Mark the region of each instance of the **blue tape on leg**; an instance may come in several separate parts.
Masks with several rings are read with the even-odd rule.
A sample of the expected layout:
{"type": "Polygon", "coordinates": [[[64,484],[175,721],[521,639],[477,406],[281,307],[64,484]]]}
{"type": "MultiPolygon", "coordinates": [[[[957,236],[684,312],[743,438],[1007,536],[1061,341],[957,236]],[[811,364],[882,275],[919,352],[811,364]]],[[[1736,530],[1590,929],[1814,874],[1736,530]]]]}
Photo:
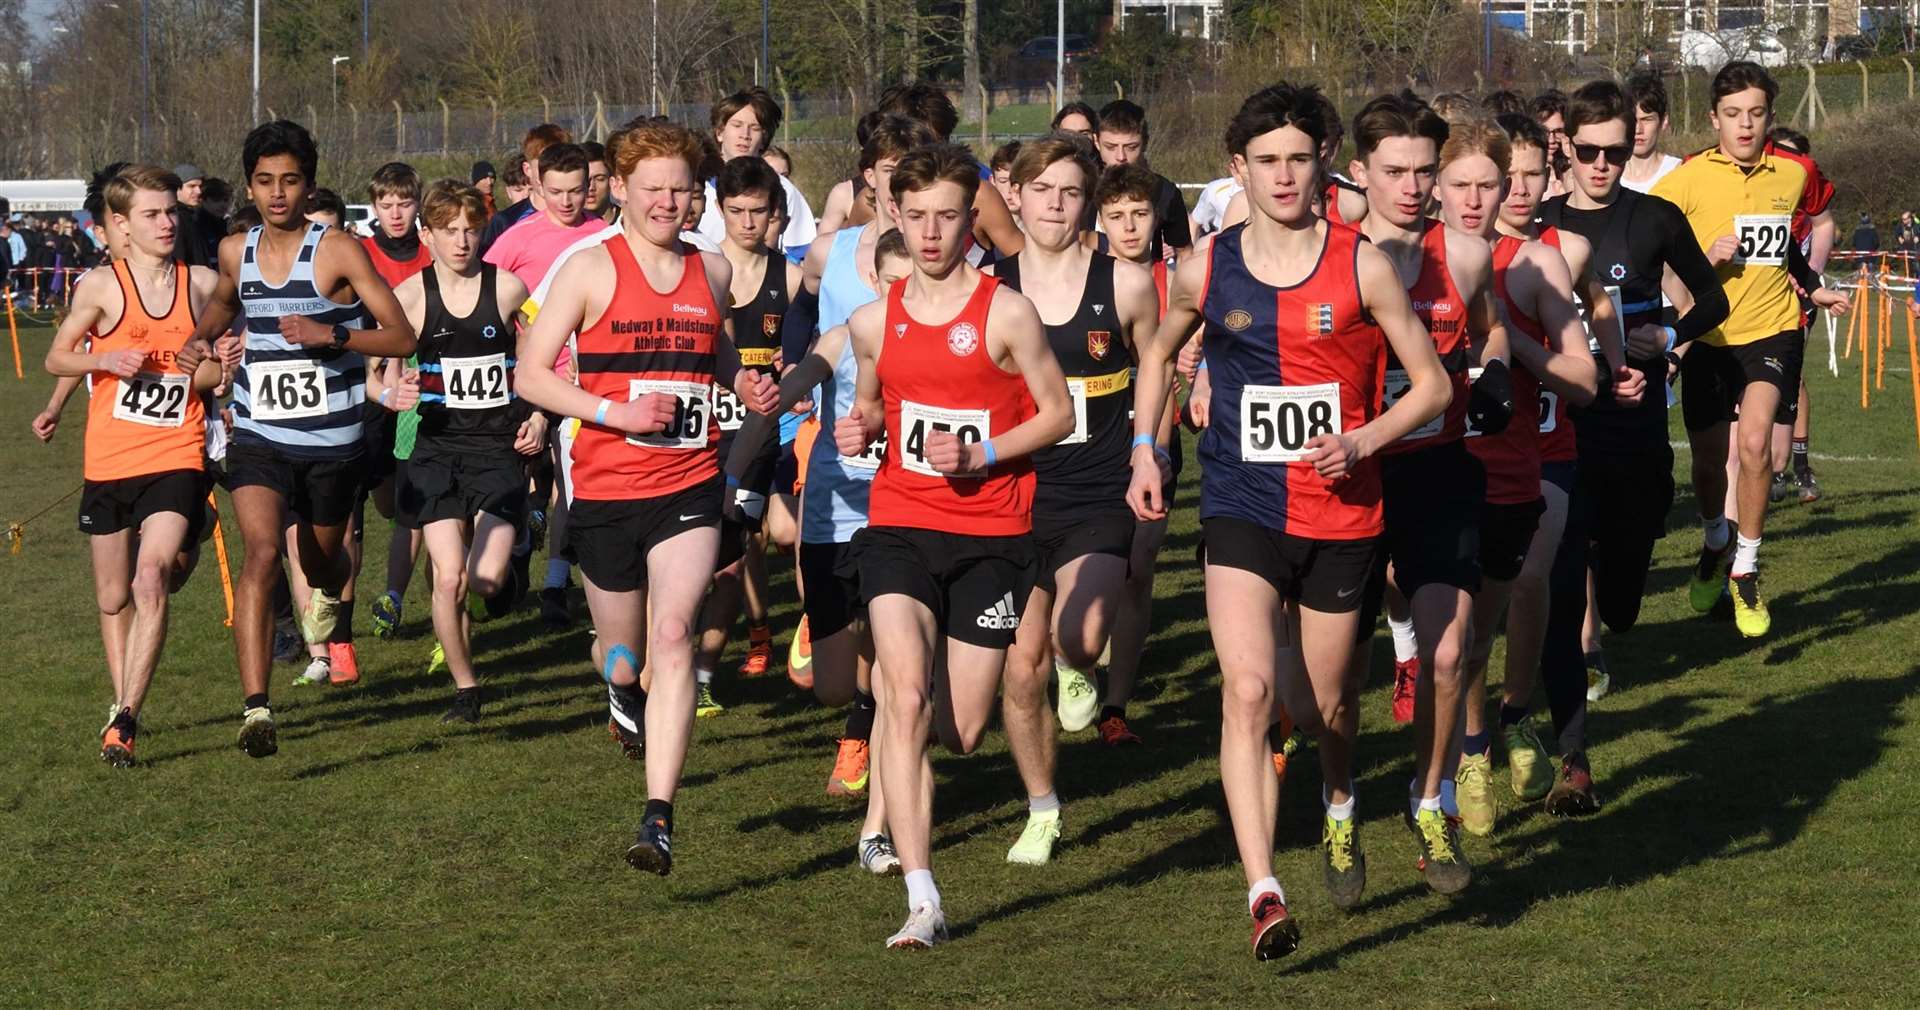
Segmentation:
{"type": "Polygon", "coordinates": [[[623,657],[637,675],[639,667],[637,656],[631,649],[623,644],[617,644],[607,650],[603,677],[610,685],[615,666],[623,657]]]}

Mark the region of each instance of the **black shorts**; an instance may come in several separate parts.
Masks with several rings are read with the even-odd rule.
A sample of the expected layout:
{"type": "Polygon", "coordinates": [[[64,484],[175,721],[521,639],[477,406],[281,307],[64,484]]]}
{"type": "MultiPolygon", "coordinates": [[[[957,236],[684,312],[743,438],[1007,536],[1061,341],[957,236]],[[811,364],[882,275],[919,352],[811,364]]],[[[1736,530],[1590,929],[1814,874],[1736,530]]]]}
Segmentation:
{"type": "MultiPolygon", "coordinates": [[[[722,482],[718,477],[678,492],[647,499],[607,501],[573,499],[569,507],[566,559],[579,565],[583,575],[602,591],[631,593],[647,583],[647,556],[654,547],[688,530],[719,526],[722,482]]],[[[711,572],[698,574],[703,580],[711,576],[711,572]]]]}
{"type": "Polygon", "coordinates": [[[395,521],[408,529],[420,529],[431,523],[447,520],[471,521],[477,512],[485,512],[517,525],[524,520],[528,505],[527,476],[518,454],[482,455],[467,453],[437,453],[418,446],[408,460],[404,461],[395,488],[395,521]]]}
{"type": "Polygon", "coordinates": [[[857,597],[858,581],[842,575],[843,560],[851,544],[800,542],[798,549],[798,564],[804,587],[804,609],[810,637],[817,642],[846,628],[856,619],[864,619],[864,608],[857,597]]]}
{"type": "Polygon", "coordinates": [[[1603,457],[1583,458],[1578,465],[1576,488],[1571,507],[1580,509],[1581,520],[1577,526],[1570,519],[1569,528],[1584,528],[1590,540],[1603,545],[1609,542],[1649,542],[1664,538],[1675,495],[1673,449],[1663,441],[1657,446],[1649,446],[1643,455],[1632,457],[1603,457]]]}
{"type": "Polygon", "coordinates": [[[131,528],[137,530],[152,515],[168,512],[180,514],[187,519],[188,527],[182,548],[197,543],[207,524],[206,500],[210,485],[204,471],[183,469],[114,480],[84,482],[78,515],[78,530],[89,535],[109,535],[131,528]]]}
{"type": "Polygon", "coordinates": [[[877,596],[903,594],[925,605],[948,637],[984,648],[1004,650],[1010,646],[1037,575],[1038,557],[1029,536],[968,536],[930,530],[899,527],[869,527],[856,534],[839,567],[840,574],[857,576],[860,602],[870,604],[877,596]]]}
{"type": "Polygon", "coordinates": [[[368,403],[363,414],[363,443],[367,460],[366,489],[368,493],[395,475],[398,461],[395,457],[398,414],[373,403],[368,403]]]}
{"type": "Polygon", "coordinates": [[[1577,464],[1572,461],[1553,461],[1541,463],[1541,478],[1544,483],[1551,484],[1567,494],[1572,493],[1577,476],[1577,464]]]}
{"type": "MultiPolygon", "coordinates": [[[[1699,431],[1733,420],[1749,383],[1766,383],[1776,387],[1783,402],[1797,400],[1806,340],[1803,332],[1794,329],[1742,345],[1723,347],[1696,342],[1683,356],[1680,366],[1682,413],[1686,430],[1699,431]]],[[[1776,410],[1775,421],[1791,424],[1793,413],[1787,413],[1784,422],[1776,410]]]]}
{"type": "Polygon", "coordinates": [[[1331,540],[1310,538],[1282,532],[1240,518],[1220,516],[1202,520],[1201,565],[1215,564],[1246,571],[1264,578],[1283,598],[1320,613],[1347,613],[1360,609],[1368,580],[1381,546],[1381,539],[1331,540]]]}
{"type": "MultiPolygon", "coordinates": [[[[763,526],[768,496],[772,494],[776,479],[776,470],[780,464],[782,447],[770,440],[748,464],[737,487],[732,489],[748,532],[758,532],[763,526]]],[[[732,433],[723,433],[719,446],[719,458],[724,465],[729,458],[734,442],[732,433]]],[[[790,482],[787,493],[791,492],[790,482]]]]}
{"type": "Polygon", "coordinates": [[[1517,577],[1525,562],[1530,544],[1545,510],[1544,498],[1530,502],[1515,504],[1487,503],[1483,508],[1480,538],[1480,564],[1485,577],[1501,581],[1511,581],[1517,577]]]}
{"type": "Polygon", "coordinates": [[[309,459],[290,456],[282,449],[259,442],[249,441],[230,444],[226,460],[230,490],[254,485],[268,488],[285,499],[289,512],[298,521],[324,528],[347,523],[363,490],[367,462],[363,453],[344,459],[309,459]]]}
{"type": "Polygon", "coordinates": [[[1065,514],[1034,510],[1032,539],[1039,561],[1036,586],[1050,594],[1055,591],[1055,576],[1059,569],[1074,559],[1091,554],[1104,554],[1130,560],[1137,520],[1130,510],[1090,509],[1065,514]]]}
{"type": "Polygon", "coordinates": [[[779,444],[773,473],[772,486],[776,494],[791,496],[799,495],[799,491],[795,486],[800,477],[801,471],[796,449],[797,439],[779,444]]]}
{"type": "Polygon", "coordinates": [[[1477,594],[1481,585],[1480,536],[1486,492],[1485,468],[1460,439],[1448,443],[1381,458],[1385,554],[1393,563],[1395,585],[1409,598],[1423,585],[1439,583],[1477,594]]]}

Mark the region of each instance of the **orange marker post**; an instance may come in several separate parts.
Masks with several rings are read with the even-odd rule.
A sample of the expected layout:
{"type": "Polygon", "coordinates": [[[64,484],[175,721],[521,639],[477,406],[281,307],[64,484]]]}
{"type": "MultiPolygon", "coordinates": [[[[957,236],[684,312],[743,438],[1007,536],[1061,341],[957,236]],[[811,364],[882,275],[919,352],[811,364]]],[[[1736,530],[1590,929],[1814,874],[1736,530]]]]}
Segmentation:
{"type": "Polygon", "coordinates": [[[234,611],[234,595],[230,572],[229,559],[215,497],[210,491],[207,498],[209,508],[213,511],[213,535],[226,611],[225,627],[232,627],[234,611]]]}
{"type": "Polygon", "coordinates": [[[6,294],[6,307],[8,327],[10,336],[17,379],[24,379],[23,363],[19,344],[14,304],[14,294],[10,288],[6,294]]]}
{"type": "Polygon", "coordinates": [[[1910,378],[1914,396],[1916,431],[1917,439],[1920,439],[1920,339],[1916,339],[1916,320],[1914,314],[1910,311],[1907,318],[1909,344],[1910,378]]]}

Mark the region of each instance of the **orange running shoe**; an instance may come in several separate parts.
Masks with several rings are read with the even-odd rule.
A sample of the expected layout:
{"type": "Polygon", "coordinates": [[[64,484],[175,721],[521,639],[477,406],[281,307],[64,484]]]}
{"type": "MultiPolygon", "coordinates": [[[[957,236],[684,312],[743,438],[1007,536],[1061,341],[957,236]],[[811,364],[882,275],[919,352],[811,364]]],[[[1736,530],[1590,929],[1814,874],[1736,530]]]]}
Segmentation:
{"type": "Polygon", "coordinates": [[[1404,662],[1396,661],[1394,669],[1394,683],[1391,714],[1396,723],[1405,724],[1414,721],[1415,691],[1421,671],[1420,661],[1417,656],[1404,662]]]}
{"type": "Polygon", "coordinates": [[[136,721],[130,711],[121,710],[103,734],[101,753],[102,760],[116,767],[123,768],[131,767],[134,762],[135,735],[137,731],[136,721]]]}
{"type": "Polygon", "coordinates": [[[811,668],[812,657],[809,624],[803,614],[790,645],[789,653],[788,676],[791,683],[802,691],[812,691],[814,684],[814,677],[811,668]]]}
{"type": "Polygon", "coordinates": [[[1098,723],[1097,730],[1102,741],[1106,745],[1115,747],[1142,743],[1141,737],[1132,732],[1123,715],[1114,714],[1098,723]]]}
{"type": "Polygon", "coordinates": [[[1283,708],[1277,721],[1270,726],[1268,736],[1272,752],[1272,758],[1281,790],[1285,787],[1289,759],[1296,745],[1293,735],[1295,723],[1283,708]]]}
{"type": "Polygon", "coordinates": [[[749,624],[750,643],[748,651],[740,669],[740,677],[747,679],[758,678],[767,674],[770,668],[771,650],[771,639],[770,628],[765,624],[749,624]]]}
{"type": "Polygon", "coordinates": [[[834,767],[827,784],[827,794],[835,797],[856,796],[865,791],[869,778],[869,741],[845,738],[840,741],[834,767]]]}
{"type": "Polygon", "coordinates": [[[355,684],[360,679],[355,648],[352,643],[331,643],[327,644],[330,669],[329,683],[334,686],[343,686],[355,684]]]}

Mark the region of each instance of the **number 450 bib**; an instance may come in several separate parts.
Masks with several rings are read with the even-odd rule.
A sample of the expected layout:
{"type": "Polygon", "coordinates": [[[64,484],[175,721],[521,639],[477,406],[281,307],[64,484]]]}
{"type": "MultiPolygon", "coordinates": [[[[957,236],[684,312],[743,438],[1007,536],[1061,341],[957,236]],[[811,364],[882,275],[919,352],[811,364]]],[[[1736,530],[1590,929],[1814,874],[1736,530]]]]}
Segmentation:
{"type": "Polygon", "coordinates": [[[934,407],[904,400],[900,404],[900,427],[905,450],[901,457],[901,466],[910,471],[932,477],[949,476],[934,469],[927,459],[927,438],[937,432],[953,433],[965,445],[985,440],[990,429],[990,411],[934,407]]]}

